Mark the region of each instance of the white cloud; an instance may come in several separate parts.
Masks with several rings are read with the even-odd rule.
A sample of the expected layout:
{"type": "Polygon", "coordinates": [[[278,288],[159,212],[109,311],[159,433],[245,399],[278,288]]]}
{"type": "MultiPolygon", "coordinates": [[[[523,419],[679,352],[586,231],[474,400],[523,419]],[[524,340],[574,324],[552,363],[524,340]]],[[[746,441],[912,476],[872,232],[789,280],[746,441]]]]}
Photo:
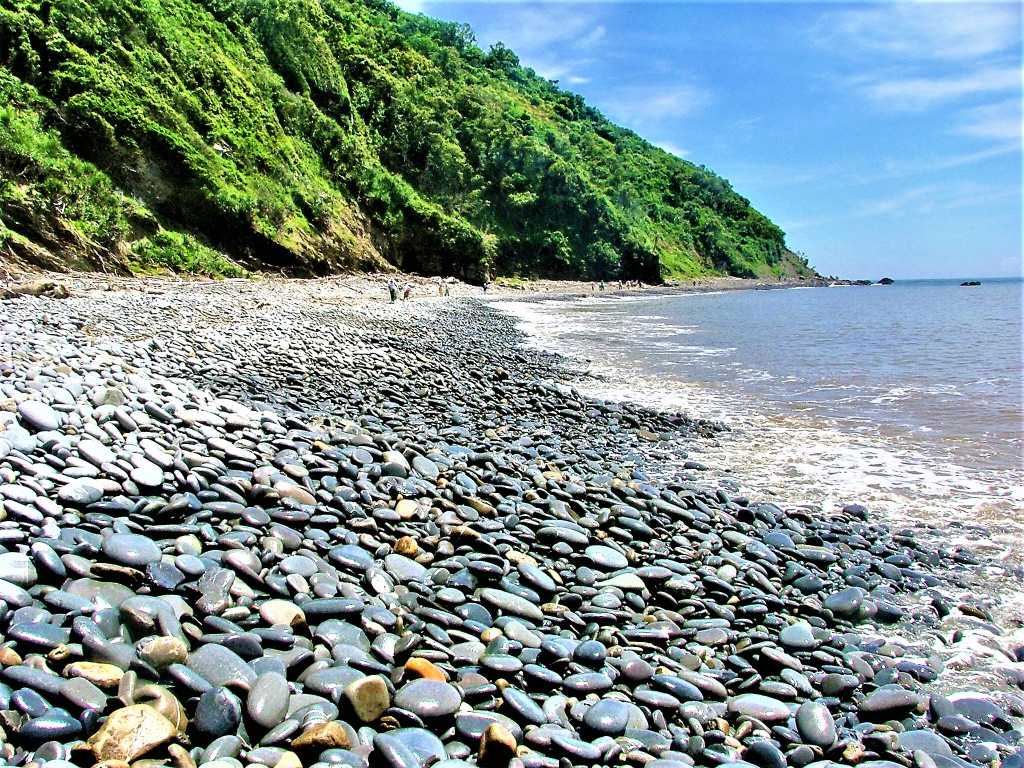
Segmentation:
{"type": "Polygon", "coordinates": [[[423,13],[429,0],[394,0],[394,4],[406,12],[416,14],[423,13]]]}
{"type": "Polygon", "coordinates": [[[852,10],[826,13],[811,32],[819,42],[841,53],[852,54],[873,53],[920,60],[970,60],[1008,50],[1020,42],[1021,6],[1017,3],[987,3],[896,2],[852,10]]]}
{"type": "Polygon", "coordinates": [[[1015,67],[988,67],[983,69],[948,78],[934,78],[922,77],[890,80],[862,81],[864,91],[870,99],[897,111],[922,111],[938,104],[977,94],[1011,91],[1021,88],[1021,70],[1015,67]]]}
{"type": "Polygon", "coordinates": [[[656,146],[673,155],[680,158],[684,158],[690,155],[690,152],[669,141],[659,141],[657,142],[651,142],[656,146]]]}
{"type": "Polygon", "coordinates": [[[610,96],[605,105],[604,110],[609,117],[636,130],[648,125],[670,123],[691,116],[711,104],[711,98],[708,92],[695,84],[683,82],[676,82],[664,85],[658,84],[619,87],[610,96]]]}
{"type": "Polygon", "coordinates": [[[547,79],[563,79],[578,84],[589,82],[586,74],[607,35],[606,27],[601,23],[601,13],[590,7],[575,6],[570,3],[532,3],[527,5],[494,3],[494,17],[489,24],[476,26],[474,31],[480,44],[484,49],[497,42],[502,42],[519,56],[522,63],[547,79]]]}
{"type": "Polygon", "coordinates": [[[961,113],[961,123],[957,132],[967,135],[982,138],[1013,141],[1018,150],[1021,137],[1021,121],[1022,117],[1021,102],[1019,98],[1011,98],[1002,102],[975,107],[961,113]]]}
{"type": "Polygon", "coordinates": [[[932,184],[912,189],[898,194],[862,203],[860,207],[851,215],[855,218],[866,217],[884,214],[903,215],[911,208],[922,212],[930,210],[934,207],[934,195],[943,188],[939,185],[932,184]]]}
{"type": "Polygon", "coordinates": [[[982,151],[952,155],[943,155],[921,159],[909,159],[903,158],[887,160],[881,164],[881,172],[865,176],[857,176],[857,182],[868,183],[906,177],[910,175],[933,173],[970,165],[1006,155],[1020,153],[1020,147],[1015,144],[1004,143],[982,151]]]}

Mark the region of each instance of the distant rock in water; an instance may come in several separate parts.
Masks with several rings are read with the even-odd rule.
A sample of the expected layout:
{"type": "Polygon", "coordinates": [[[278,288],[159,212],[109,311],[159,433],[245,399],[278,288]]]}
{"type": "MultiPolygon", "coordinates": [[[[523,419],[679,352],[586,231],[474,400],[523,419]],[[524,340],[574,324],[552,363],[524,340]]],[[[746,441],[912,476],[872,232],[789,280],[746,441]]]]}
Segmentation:
{"type": "Polygon", "coordinates": [[[893,279],[886,277],[887,278],[883,278],[877,283],[880,285],[890,285],[894,284],[895,281],[893,279]]]}
{"type": "Polygon", "coordinates": [[[961,287],[966,286],[979,286],[981,285],[980,281],[965,281],[960,284],[961,287]]]}

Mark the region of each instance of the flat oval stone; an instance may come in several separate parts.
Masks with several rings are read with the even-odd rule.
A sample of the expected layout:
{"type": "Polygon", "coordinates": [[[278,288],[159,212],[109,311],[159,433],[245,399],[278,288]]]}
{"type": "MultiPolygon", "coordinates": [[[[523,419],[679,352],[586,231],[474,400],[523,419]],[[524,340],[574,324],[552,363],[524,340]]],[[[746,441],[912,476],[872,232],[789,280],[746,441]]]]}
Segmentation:
{"type": "Polygon", "coordinates": [[[881,722],[891,719],[899,719],[920,706],[921,698],[914,692],[900,688],[879,688],[861,702],[859,709],[864,718],[873,722],[881,722]]]}
{"type": "Polygon", "coordinates": [[[837,741],[837,732],[834,719],[829,709],[819,702],[807,701],[800,705],[796,713],[796,722],[797,730],[806,743],[818,746],[824,749],[828,749],[837,741]]]}
{"type": "Polygon", "coordinates": [[[241,683],[248,689],[256,682],[256,675],[253,669],[240,657],[230,649],[214,643],[209,643],[190,653],[186,665],[213,686],[222,686],[232,682],[241,683]]]}
{"type": "Polygon", "coordinates": [[[261,674],[252,685],[246,700],[246,710],[250,718],[259,725],[268,729],[278,725],[284,718],[288,710],[290,692],[287,679],[283,675],[272,671],[261,674]]]}
{"type": "Polygon", "coordinates": [[[396,706],[414,713],[423,720],[427,720],[450,716],[458,710],[462,702],[462,696],[453,685],[436,680],[421,678],[408,683],[397,691],[394,702],[396,706]]]}
{"type": "Polygon", "coordinates": [[[144,568],[149,564],[160,560],[162,552],[159,546],[150,539],[138,534],[122,534],[111,534],[103,540],[102,550],[105,556],[122,565],[137,568],[144,568]]]}
{"type": "Polygon", "coordinates": [[[68,741],[82,732],[82,724],[66,710],[58,708],[51,709],[43,715],[32,719],[22,724],[18,732],[19,738],[32,742],[59,741],[68,741]]]}
{"type": "Polygon", "coordinates": [[[767,724],[787,721],[791,714],[789,706],[777,699],[759,694],[742,694],[729,700],[727,707],[728,711],[756,718],[767,724]]]}
{"type": "Polygon", "coordinates": [[[564,689],[575,694],[585,695],[589,693],[602,693],[610,689],[612,685],[612,679],[603,673],[595,672],[589,673],[582,673],[571,675],[565,678],[563,682],[564,689]]]}
{"type": "Polygon", "coordinates": [[[0,553],[0,579],[11,583],[23,588],[29,588],[35,585],[38,578],[38,574],[33,560],[26,555],[14,552],[0,553]]]}
{"type": "Polygon", "coordinates": [[[117,457],[115,453],[107,446],[96,440],[85,438],[79,442],[78,447],[79,454],[83,459],[97,467],[101,467],[103,464],[113,462],[117,457]]]}
{"type": "Polygon", "coordinates": [[[609,547],[598,545],[587,546],[584,552],[585,556],[591,561],[596,568],[605,571],[610,571],[617,570],[628,567],[629,563],[626,556],[616,550],[609,547]]]}
{"type": "Polygon", "coordinates": [[[512,734],[518,743],[524,738],[522,728],[512,719],[500,713],[477,710],[469,712],[461,712],[456,715],[455,722],[456,731],[460,737],[471,744],[479,742],[485,730],[493,723],[498,723],[512,734]]]}
{"type": "Polygon", "coordinates": [[[953,753],[949,743],[934,731],[928,730],[911,730],[899,733],[899,743],[902,748],[912,752],[918,750],[933,756],[952,757],[953,753]]]}
{"type": "Polygon", "coordinates": [[[512,614],[540,624],[544,617],[540,608],[524,598],[493,588],[480,588],[476,593],[479,599],[491,607],[500,611],[504,614],[512,614]]]}
{"type": "Polygon", "coordinates": [[[237,697],[227,689],[223,687],[216,687],[201,695],[197,706],[194,719],[195,727],[202,733],[209,737],[215,738],[234,733],[241,722],[242,711],[241,703],[237,697]]]}
{"type": "Polygon", "coordinates": [[[60,416],[52,407],[38,400],[25,400],[18,404],[17,411],[19,416],[23,423],[35,432],[58,430],[61,422],[60,416]]]}
{"type": "Polygon", "coordinates": [[[380,750],[381,754],[392,768],[421,768],[428,763],[432,764],[447,757],[444,745],[438,737],[426,730],[419,728],[400,728],[374,737],[373,744],[375,750],[380,750]]]}
{"type": "Polygon", "coordinates": [[[811,626],[807,622],[801,621],[787,626],[780,631],[779,636],[780,643],[787,648],[793,650],[804,650],[813,649],[817,644],[814,638],[811,626]]]}
{"type": "Polygon", "coordinates": [[[163,471],[159,466],[146,459],[136,458],[137,466],[132,469],[130,473],[131,479],[141,486],[151,488],[157,488],[163,484],[163,471]]]}
{"type": "Polygon", "coordinates": [[[584,725],[597,735],[606,735],[614,738],[622,735],[628,727],[631,713],[629,706],[626,702],[610,699],[602,699],[589,708],[583,718],[584,725]]]}

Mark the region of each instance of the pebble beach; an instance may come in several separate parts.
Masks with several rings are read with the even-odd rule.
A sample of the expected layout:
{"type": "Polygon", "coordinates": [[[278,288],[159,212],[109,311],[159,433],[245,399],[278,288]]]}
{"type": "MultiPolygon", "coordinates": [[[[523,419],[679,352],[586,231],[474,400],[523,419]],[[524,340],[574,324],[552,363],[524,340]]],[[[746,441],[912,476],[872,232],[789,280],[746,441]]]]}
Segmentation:
{"type": "Polygon", "coordinates": [[[969,596],[984,559],[963,548],[888,526],[855,499],[825,512],[725,491],[695,450],[728,427],[699,417],[586,397],[572,385],[577,372],[561,358],[529,347],[512,319],[462,286],[446,299],[425,281],[413,300],[388,304],[382,280],[121,281],[82,276],[57,298],[15,294],[0,305],[0,762],[35,768],[248,768],[433,768],[710,767],[1024,768],[1021,731],[1024,642],[969,596]],[[986,666],[969,688],[946,665],[967,637],[986,666]]]}

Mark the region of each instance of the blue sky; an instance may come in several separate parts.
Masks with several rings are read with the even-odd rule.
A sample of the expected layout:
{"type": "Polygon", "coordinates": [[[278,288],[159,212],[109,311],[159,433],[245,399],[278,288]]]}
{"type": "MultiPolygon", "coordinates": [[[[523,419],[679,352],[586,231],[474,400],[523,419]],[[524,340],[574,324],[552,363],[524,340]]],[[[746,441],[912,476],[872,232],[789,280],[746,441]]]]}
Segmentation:
{"type": "Polygon", "coordinates": [[[799,2],[631,2],[399,0],[402,8],[437,18],[470,23],[483,50],[499,40],[515,51],[526,66],[580,94],[609,118],[667,150],[718,173],[786,231],[789,247],[804,253],[821,273],[853,278],[968,277],[1014,276],[1022,274],[1021,5],[1016,2],[803,3],[799,2]]]}

